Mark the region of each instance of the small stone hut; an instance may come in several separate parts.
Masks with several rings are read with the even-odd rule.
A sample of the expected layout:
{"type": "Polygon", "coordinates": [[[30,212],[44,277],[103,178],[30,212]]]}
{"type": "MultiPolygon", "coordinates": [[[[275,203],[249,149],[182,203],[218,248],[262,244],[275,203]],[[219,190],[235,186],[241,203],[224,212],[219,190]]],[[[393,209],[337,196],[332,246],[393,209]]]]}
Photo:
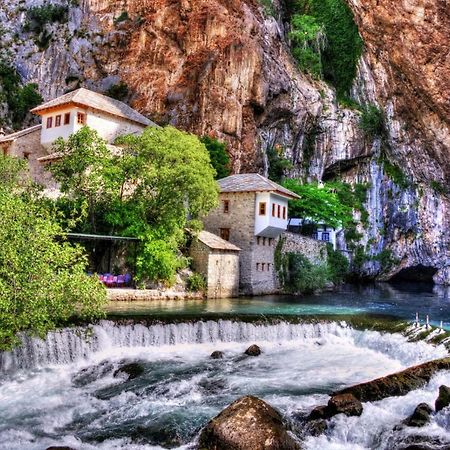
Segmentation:
{"type": "Polygon", "coordinates": [[[207,298],[224,298],[237,297],[239,293],[239,256],[240,248],[221,238],[207,231],[202,231],[193,240],[190,251],[193,263],[194,270],[204,276],[207,282],[207,298]]]}

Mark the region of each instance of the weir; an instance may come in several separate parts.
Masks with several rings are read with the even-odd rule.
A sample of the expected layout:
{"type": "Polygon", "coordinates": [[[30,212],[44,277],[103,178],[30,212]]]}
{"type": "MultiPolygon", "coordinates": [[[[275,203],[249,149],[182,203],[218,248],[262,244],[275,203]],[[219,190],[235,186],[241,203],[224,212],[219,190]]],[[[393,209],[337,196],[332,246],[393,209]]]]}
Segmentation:
{"type": "Polygon", "coordinates": [[[409,353],[417,354],[430,351],[430,346],[423,343],[409,344],[402,335],[382,334],[377,332],[355,330],[343,321],[312,323],[290,323],[286,320],[275,323],[255,323],[233,320],[206,320],[177,323],[160,323],[147,325],[139,323],[130,323],[126,324],[105,320],[95,325],[62,329],[48,334],[45,340],[23,336],[21,345],[12,351],[0,353],[0,372],[13,372],[18,370],[57,365],[64,365],[87,359],[96,353],[121,348],[144,348],[181,345],[182,344],[206,344],[239,342],[277,342],[302,341],[314,339],[330,339],[334,337],[345,337],[350,338],[362,346],[394,354],[396,358],[407,362],[409,353]]]}

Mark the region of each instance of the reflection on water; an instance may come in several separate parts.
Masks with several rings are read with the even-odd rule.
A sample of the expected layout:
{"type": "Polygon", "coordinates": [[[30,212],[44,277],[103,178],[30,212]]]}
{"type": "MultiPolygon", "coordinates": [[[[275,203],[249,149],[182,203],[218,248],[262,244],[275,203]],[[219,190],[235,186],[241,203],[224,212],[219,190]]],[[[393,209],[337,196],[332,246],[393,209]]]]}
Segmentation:
{"type": "Polygon", "coordinates": [[[432,324],[439,325],[440,321],[444,321],[444,327],[450,330],[450,287],[442,287],[425,284],[387,284],[381,283],[376,285],[354,286],[346,286],[335,292],[327,292],[319,295],[299,296],[271,296],[247,298],[211,300],[163,300],[144,302],[111,302],[108,309],[111,315],[144,315],[148,316],[169,315],[199,316],[203,314],[208,315],[284,315],[319,315],[340,314],[344,315],[369,313],[390,315],[409,320],[413,320],[417,311],[423,321],[428,314],[432,324]]]}

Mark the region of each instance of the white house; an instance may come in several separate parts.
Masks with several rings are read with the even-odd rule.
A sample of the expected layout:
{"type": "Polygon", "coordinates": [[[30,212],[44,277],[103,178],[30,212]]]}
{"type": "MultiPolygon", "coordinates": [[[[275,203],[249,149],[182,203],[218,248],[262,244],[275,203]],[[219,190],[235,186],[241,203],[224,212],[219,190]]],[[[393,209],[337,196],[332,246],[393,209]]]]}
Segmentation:
{"type": "MultiPolygon", "coordinates": [[[[57,159],[61,156],[51,152],[52,145],[57,138],[67,139],[71,134],[79,130],[84,124],[94,129],[110,145],[119,135],[128,134],[139,134],[148,126],[157,126],[144,116],[122,102],[84,88],[80,88],[43,104],[31,110],[31,112],[41,116],[41,124],[5,136],[0,133],[0,153],[28,160],[31,176],[34,181],[54,190],[56,186],[49,172],[45,170],[45,164],[57,159]]],[[[108,146],[114,151],[113,145],[108,146]]]]}
{"type": "Polygon", "coordinates": [[[116,137],[123,134],[140,133],[147,126],[155,124],[141,114],[122,102],[84,88],[81,88],[47,102],[31,110],[31,112],[40,116],[42,124],[40,143],[46,148],[50,147],[57,138],[61,137],[66,139],[85,125],[97,131],[99,135],[109,143],[113,142],[116,137]]]}

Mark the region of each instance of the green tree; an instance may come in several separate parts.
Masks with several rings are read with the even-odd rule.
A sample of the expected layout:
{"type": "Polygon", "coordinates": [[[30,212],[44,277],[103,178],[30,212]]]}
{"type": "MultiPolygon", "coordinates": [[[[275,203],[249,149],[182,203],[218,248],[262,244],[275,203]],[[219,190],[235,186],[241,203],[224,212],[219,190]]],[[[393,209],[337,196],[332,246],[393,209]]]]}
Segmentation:
{"type": "Polygon", "coordinates": [[[231,172],[230,163],[230,159],[227,150],[227,144],[209,136],[203,136],[200,140],[206,147],[209,153],[211,164],[216,172],[216,179],[220,179],[229,176],[231,172]]]}
{"type": "Polygon", "coordinates": [[[324,222],[329,225],[335,227],[344,226],[352,220],[352,208],[342,203],[336,193],[331,189],[325,186],[321,187],[316,184],[301,184],[300,180],[292,179],[288,179],[283,182],[284,186],[299,195],[301,199],[289,201],[290,215],[294,217],[307,218],[315,222],[324,222]]]}
{"type": "Polygon", "coordinates": [[[81,248],[72,246],[65,240],[63,231],[56,221],[52,209],[37,196],[29,184],[21,182],[23,166],[7,157],[0,157],[0,215],[2,222],[0,229],[0,349],[6,350],[18,343],[17,334],[21,332],[42,337],[49,331],[76,314],[80,317],[90,319],[101,316],[106,298],[105,290],[97,279],[86,275],[87,260],[81,248]]]}
{"type": "MultiPolygon", "coordinates": [[[[54,149],[65,156],[50,168],[65,195],[65,212],[75,209],[80,214],[85,210],[90,218],[86,232],[137,236],[141,241],[137,264],[138,271],[137,278],[143,282],[147,280],[172,283],[177,269],[187,263],[178,250],[184,245],[184,231],[186,227],[197,228],[199,218],[208,212],[217,203],[218,189],[207,150],[197,137],[170,127],[148,127],[140,136],[130,135],[119,138],[116,143],[121,147],[113,155],[95,132],[86,127],[70,137],[68,141],[58,141],[54,149]]],[[[76,227],[87,226],[80,221],[76,227]]]]}
{"type": "Polygon", "coordinates": [[[268,169],[268,178],[276,182],[281,182],[284,176],[285,172],[293,167],[292,162],[283,156],[283,149],[281,145],[276,145],[267,149],[268,169]]]}

